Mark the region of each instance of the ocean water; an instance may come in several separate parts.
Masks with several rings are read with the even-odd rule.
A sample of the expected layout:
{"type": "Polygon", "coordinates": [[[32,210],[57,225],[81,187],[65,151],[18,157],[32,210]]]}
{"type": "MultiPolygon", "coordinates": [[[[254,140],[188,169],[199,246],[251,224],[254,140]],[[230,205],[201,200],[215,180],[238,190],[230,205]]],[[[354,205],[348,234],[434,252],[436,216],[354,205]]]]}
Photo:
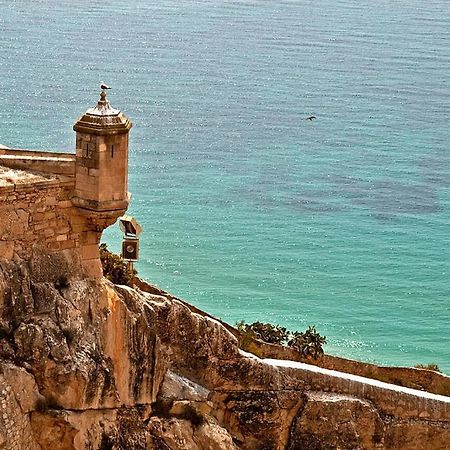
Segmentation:
{"type": "MultiPolygon", "coordinates": [[[[113,86],[109,99],[133,120],[130,154],[130,190],[134,197],[129,211],[143,226],[139,274],[228,322],[262,320],[301,330],[312,324],[328,338],[327,353],[384,364],[409,365],[434,362],[450,374],[450,6],[447,0],[300,0],[218,1],[160,0],[100,1],[0,0],[0,143],[14,147],[71,151],[74,147],[73,121],[96,102],[100,80],[113,86]],[[317,120],[304,120],[314,114],[317,120]]],[[[103,236],[111,249],[119,251],[121,234],[113,227],[103,236]]]]}

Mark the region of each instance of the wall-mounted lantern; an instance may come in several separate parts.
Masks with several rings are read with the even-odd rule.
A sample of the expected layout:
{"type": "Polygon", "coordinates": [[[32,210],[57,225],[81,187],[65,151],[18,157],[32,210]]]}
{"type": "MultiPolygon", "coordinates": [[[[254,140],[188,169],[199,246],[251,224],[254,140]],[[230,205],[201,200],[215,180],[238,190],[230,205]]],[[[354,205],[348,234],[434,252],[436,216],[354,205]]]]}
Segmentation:
{"type": "Polygon", "coordinates": [[[119,218],[119,226],[124,234],[122,245],[122,258],[129,263],[131,269],[133,262],[137,261],[139,256],[139,236],[142,231],[142,227],[138,224],[135,218],[131,216],[126,215],[119,218]]]}

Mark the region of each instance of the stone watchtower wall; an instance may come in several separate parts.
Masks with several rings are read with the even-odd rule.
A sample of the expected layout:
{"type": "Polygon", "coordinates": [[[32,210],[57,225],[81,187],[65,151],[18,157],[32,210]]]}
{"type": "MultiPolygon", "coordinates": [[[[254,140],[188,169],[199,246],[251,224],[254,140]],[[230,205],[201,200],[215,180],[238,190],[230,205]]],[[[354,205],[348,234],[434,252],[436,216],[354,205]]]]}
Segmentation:
{"type": "Polygon", "coordinates": [[[127,190],[128,162],[128,133],[132,124],[124,114],[112,108],[102,91],[100,100],[94,108],[90,108],[75,124],[76,138],[76,154],[0,148],[0,259],[30,261],[43,271],[42,277],[52,277],[50,273],[78,277],[89,277],[98,278],[102,275],[98,247],[102,231],[117,220],[127,209],[129,198],[127,190]]]}
{"type": "Polygon", "coordinates": [[[76,179],[74,203],[80,207],[101,216],[103,212],[114,217],[114,211],[124,211],[128,205],[127,179],[128,169],[128,133],[132,125],[128,118],[118,110],[112,108],[103,91],[96,107],[90,109],[75,123],[74,128],[76,132],[76,166],[75,175],[76,179]]]}

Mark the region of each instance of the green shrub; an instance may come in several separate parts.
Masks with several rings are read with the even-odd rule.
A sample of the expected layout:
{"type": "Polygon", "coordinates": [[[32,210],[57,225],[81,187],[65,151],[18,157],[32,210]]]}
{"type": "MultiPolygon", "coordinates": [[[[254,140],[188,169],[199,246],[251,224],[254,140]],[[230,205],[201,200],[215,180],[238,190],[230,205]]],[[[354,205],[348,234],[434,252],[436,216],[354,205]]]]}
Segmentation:
{"type": "Polygon", "coordinates": [[[243,321],[236,323],[238,330],[254,338],[259,339],[265,342],[273,344],[282,344],[286,342],[289,336],[288,332],[285,328],[278,325],[275,326],[269,323],[262,323],[258,321],[251,324],[247,324],[243,321]]]}
{"type": "Polygon", "coordinates": [[[292,347],[300,353],[306,358],[311,357],[316,359],[324,354],[322,345],[326,344],[326,337],[321,335],[316,331],[315,326],[309,326],[305,332],[294,332],[291,338],[288,342],[288,346],[292,347]]]}
{"type": "Polygon", "coordinates": [[[438,372],[440,373],[441,371],[437,364],[433,363],[428,363],[430,364],[418,364],[414,366],[416,368],[429,370],[433,371],[438,372]]]}
{"type": "Polygon", "coordinates": [[[314,326],[309,326],[305,332],[292,332],[278,325],[275,326],[269,323],[255,322],[251,324],[246,324],[244,320],[236,323],[236,328],[244,335],[244,339],[249,337],[261,340],[268,343],[282,345],[286,345],[293,348],[300,353],[306,358],[311,357],[316,359],[324,354],[322,345],[326,344],[326,337],[320,335],[316,330],[314,326]]]}
{"type": "Polygon", "coordinates": [[[100,244],[100,259],[102,264],[103,272],[104,276],[115,284],[127,285],[130,286],[132,285],[132,281],[137,272],[133,269],[130,269],[128,265],[121,256],[111,253],[107,248],[107,244],[100,244]]]}

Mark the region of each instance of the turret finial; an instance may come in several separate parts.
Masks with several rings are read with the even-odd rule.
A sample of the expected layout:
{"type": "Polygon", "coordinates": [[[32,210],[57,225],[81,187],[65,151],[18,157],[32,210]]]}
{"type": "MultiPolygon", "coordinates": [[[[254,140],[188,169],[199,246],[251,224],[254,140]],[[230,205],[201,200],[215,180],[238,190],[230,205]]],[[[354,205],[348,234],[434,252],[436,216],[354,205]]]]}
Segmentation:
{"type": "Polygon", "coordinates": [[[105,111],[111,109],[111,106],[109,102],[106,97],[106,92],[102,90],[100,93],[100,99],[98,100],[96,108],[101,111],[107,112],[105,111]]]}
{"type": "Polygon", "coordinates": [[[110,90],[111,88],[107,85],[101,81],[100,86],[101,91],[100,95],[100,99],[97,104],[97,108],[100,109],[106,110],[111,108],[111,106],[106,98],[106,90],[110,90]]]}

